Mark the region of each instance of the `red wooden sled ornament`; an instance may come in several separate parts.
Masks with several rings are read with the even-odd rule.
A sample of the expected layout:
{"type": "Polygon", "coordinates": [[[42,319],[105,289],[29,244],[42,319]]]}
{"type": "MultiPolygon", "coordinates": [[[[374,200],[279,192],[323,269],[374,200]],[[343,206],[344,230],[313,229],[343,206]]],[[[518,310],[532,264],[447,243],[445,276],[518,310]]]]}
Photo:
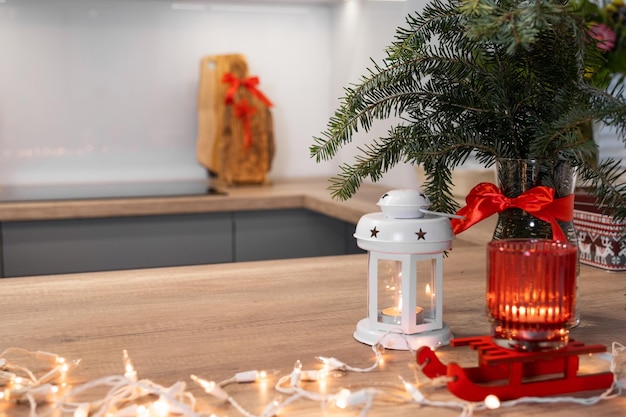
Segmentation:
{"type": "Polygon", "coordinates": [[[424,374],[431,379],[443,376],[450,377],[446,387],[455,396],[468,401],[482,401],[489,395],[494,395],[503,401],[524,397],[543,397],[590,390],[607,389],[612,385],[615,376],[610,372],[578,375],[579,355],[607,351],[604,345],[586,345],[572,340],[563,349],[541,352],[520,352],[506,349],[496,345],[489,335],[477,337],[454,339],[450,343],[452,347],[467,346],[478,351],[479,363],[478,367],[464,368],[455,363],[443,364],[438,358],[434,351],[427,347],[420,348],[416,355],[416,359],[424,374]]]}

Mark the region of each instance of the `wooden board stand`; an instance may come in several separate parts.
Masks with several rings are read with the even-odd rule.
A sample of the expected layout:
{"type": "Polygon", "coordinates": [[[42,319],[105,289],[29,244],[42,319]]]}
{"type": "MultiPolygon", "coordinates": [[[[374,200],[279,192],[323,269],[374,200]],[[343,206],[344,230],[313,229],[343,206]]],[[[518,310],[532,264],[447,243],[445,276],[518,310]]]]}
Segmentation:
{"type": "Polygon", "coordinates": [[[248,89],[243,87],[236,89],[231,104],[225,101],[230,85],[222,80],[225,74],[231,74],[239,80],[245,80],[249,77],[247,61],[242,54],[204,56],[201,60],[198,105],[197,159],[211,174],[226,185],[243,184],[262,184],[268,182],[268,176],[274,154],[274,137],[272,116],[268,106],[248,89]],[[247,103],[250,112],[246,115],[238,114],[237,103],[247,103]]]}

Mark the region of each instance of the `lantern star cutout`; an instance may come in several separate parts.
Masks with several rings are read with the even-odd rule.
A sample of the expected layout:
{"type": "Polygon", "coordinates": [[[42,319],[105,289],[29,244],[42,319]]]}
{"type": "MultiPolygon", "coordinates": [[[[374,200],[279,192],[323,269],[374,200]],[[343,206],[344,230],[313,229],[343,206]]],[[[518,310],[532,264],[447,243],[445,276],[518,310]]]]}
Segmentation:
{"type": "Polygon", "coordinates": [[[418,238],[418,240],[425,240],[425,234],[426,236],[427,232],[425,232],[420,228],[419,232],[415,232],[418,238]]]}
{"type": "Polygon", "coordinates": [[[380,231],[375,228],[377,227],[374,227],[374,228],[370,230],[371,234],[370,238],[371,237],[377,237],[377,235],[379,232],[380,231]]]}

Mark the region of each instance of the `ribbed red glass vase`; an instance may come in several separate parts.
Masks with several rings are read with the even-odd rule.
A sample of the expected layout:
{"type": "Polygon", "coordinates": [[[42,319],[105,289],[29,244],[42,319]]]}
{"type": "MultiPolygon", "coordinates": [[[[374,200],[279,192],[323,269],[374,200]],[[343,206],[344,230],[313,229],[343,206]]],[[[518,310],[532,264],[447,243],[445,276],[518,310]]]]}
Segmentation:
{"type": "Polygon", "coordinates": [[[489,242],[488,246],[487,313],[492,322],[492,331],[494,340],[498,345],[512,349],[530,351],[557,349],[567,344],[571,322],[575,315],[576,297],[577,257],[577,247],[571,243],[537,239],[507,239],[489,242]]]}

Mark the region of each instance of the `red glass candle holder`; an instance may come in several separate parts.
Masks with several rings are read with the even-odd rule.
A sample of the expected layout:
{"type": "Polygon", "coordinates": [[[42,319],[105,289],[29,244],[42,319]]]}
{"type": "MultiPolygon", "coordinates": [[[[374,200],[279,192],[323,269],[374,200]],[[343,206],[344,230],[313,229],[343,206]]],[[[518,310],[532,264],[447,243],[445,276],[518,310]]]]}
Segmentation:
{"type": "Polygon", "coordinates": [[[565,346],[569,338],[569,326],[575,313],[576,293],[577,246],[569,243],[537,239],[506,239],[493,241],[488,244],[487,281],[487,313],[492,322],[492,335],[495,343],[502,347],[524,351],[533,351],[557,349],[565,346]]]}

